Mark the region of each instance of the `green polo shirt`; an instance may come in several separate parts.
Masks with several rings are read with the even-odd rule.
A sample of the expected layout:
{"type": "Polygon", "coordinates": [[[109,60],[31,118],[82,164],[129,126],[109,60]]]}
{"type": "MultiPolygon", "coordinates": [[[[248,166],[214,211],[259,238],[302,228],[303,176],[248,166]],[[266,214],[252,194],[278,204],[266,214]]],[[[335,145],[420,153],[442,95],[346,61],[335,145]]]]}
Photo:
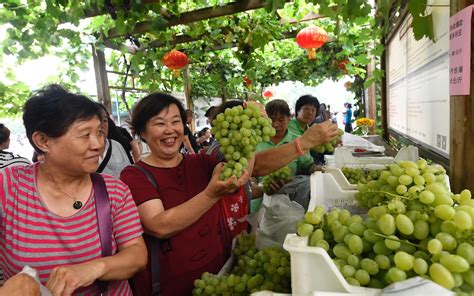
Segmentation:
{"type": "Polygon", "coordinates": [[[288,125],[288,131],[297,136],[303,135],[306,129],[306,126],[304,127],[301,126],[299,122],[296,118],[292,118],[294,119],[291,119],[288,125]]]}
{"type": "MultiPolygon", "coordinates": [[[[288,165],[291,170],[293,175],[295,175],[299,172],[303,171],[307,171],[310,166],[314,163],[312,158],[308,152],[306,154],[295,159],[290,163],[288,165]]],[[[294,139],[298,137],[298,136],[294,134],[289,131],[288,130],[283,139],[279,143],[275,144],[270,141],[262,142],[257,145],[257,152],[269,149],[275,147],[280,146],[287,143],[293,142],[294,139]]]]}

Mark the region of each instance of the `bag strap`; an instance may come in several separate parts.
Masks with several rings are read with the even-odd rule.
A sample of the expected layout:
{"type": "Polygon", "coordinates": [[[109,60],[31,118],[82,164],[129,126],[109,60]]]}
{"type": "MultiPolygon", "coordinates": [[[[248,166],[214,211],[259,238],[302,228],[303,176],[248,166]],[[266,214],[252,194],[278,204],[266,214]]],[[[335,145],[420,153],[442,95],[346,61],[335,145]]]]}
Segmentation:
{"type": "MultiPolygon", "coordinates": [[[[149,239],[146,240],[147,246],[150,256],[150,269],[152,289],[152,296],[158,296],[162,294],[162,291],[160,281],[160,264],[159,260],[160,240],[152,236],[148,236],[149,239]]],[[[152,185],[157,192],[158,189],[158,185],[156,180],[152,173],[142,166],[135,164],[131,165],[144,174],[147,179],[152,185]]]]}
{"type": "Polygon", "coordinates": [[[103,172],[103,171],[108,163],[111,157],[112,149],[112,143],[108,138],[107,140],[109,144],[106,154],[104,158],[96,172],[99,173],[103,172]]]}
{"type": "MultiPolygon", "coordinates": [[[[93,184],[95,200],[96,211],[101,245],[102,257],[111,256],[112,254],[112,226],[109,195],[107,191],[105,182],[101,175],[97,173],[91,173],[91,179],[93,184]]],[[[106,291],[108,287],[108,282],[104,281],[98,281],[99,288],[102,295],[106,291]]]]}

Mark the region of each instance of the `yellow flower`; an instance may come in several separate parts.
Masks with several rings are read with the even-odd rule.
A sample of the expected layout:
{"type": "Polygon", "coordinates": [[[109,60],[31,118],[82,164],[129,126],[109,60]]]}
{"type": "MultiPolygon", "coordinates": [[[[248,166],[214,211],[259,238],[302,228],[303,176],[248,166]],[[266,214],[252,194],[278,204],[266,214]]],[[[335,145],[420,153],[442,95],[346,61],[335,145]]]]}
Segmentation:
{"type": "Polygon", "coordinates": [[[370,127],[375,125],[375,120],[367,118],[363,117],[365,118],[360,118],[356,120],[356,125],[358,126],[367,125],[365,126],[370,126],[370,127]]]}

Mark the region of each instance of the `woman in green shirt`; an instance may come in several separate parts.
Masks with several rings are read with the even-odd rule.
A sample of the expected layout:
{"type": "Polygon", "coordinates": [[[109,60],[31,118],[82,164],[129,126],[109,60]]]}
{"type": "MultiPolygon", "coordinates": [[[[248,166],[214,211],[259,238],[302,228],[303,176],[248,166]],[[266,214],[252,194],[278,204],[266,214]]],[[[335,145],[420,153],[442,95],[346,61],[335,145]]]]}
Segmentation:
{"type": "Polygon", "coordinates": [[[317,98],[313,96],[309,95],[304,95],[299,98],[296,103],[295,108],[296,116],[288,122],[288,127],[289,131],[298,136],[302,135],[306,130],[314,121],[319,110],[320,104],[317,98]]]}
{"type": "MultiPolygon", "coordinates": [[[[267,114],[272,120],[272,125],[275,129],[276,133],[269,141],[258,144],[257,151],[261,151],[265,150],[292,142],[299,142],[294,140],[300,137],[288,130],[290,119],[290,110],[288,105],[285,101],[276,99],[278,100],[273,100],[268,103],[265,108],[267,114]]],[[[293,175],[302,174],[309,174],[313,171],[315,166],[312,158],[308,152],[291,161],[288,165],[293,175]]],[[[276,191],[285,184],[274,184],[273,189],[276,191]]]]}

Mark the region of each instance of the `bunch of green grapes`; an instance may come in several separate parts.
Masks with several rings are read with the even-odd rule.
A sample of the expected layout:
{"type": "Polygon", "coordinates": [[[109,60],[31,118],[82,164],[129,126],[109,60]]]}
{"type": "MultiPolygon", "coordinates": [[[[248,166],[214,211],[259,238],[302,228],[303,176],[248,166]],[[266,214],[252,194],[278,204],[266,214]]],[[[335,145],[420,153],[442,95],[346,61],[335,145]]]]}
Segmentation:
{"type": "Polygon", "coordinates": [[[267,194],[271,192],[272,190],[270,186],[273,182],[282,182],[286,184],[286,183],[290,182],[293,178],[293,176],[291,170],[288,166],[286,166],[270,174],[265,176],[262,180],[263,186],[263,192],[267,194]]]}
{"type": "Polygon", "coordinates": [[[288,293],[291,291],[291,279],[290,260],[289,253],[276,247],[272,247],[259,250],[255,249],[255,236],[245,234],[241,234],[238,238],[234,251],[235,259],[235,265],[231,273],[221,276],[214,275],[207,272],[203,273],[202,277],[194,281],[194,286],[193,295],[249,295],[254,292],[266,290],[277,292],[288,293]],[[249,245],[253,242],[253,246],[249,245]]]}
{"type": "Polygon", "coordinates": [[[360,205],[369,208],[375,206],[384,204],[396,197],[406,200],[410,205],[414,204],[420,206],[431,204],[435,205],[442,204],[453,204],[452,194],[449,190],[445,180],[446,172],[442,166],[436,165],[428,165],[424,159],[421,159],[416,162],[407,161],[403,161],[390,165],[388,169],[380,172],[379,178],[370,181],[365,184],[359,183],[358,186],[359,193],[355,195],[360,205]]]}
{"type": "Polygon", "coordinates": [[[212,122],[212,133],[219,142],[221,146],[220,151],[224,156],[227,162],[220,177],[221,180],[225,180],[232,176],[240,177],[245,169],[247,168],[248,162],[253,156],[258,144],[263,141],[267,141],[276,134],[269,118],[262,116],[259,109],[255,104],[249,103],[246,107],[238,106],[226,109],[223,113],[218,114],[212,122]]]}
{"type": "Polygon", "coordinates": [[[344,133],[345,132],[341,129],[338,129],[339,135],[334,139],[329,142],[312,148],[312,150],[318,153],[326,153],[324,152],[332,153],[337,145],[337,143],[341,138],[344,133]]]}
{"type": "Polygon", "coordinates": [[[382,171],[383,170],[373,170],[358,168],[342,167],[341,170],[344,175],[351,184],[356,184],[361,183],[365,184],[370,181],[375,180],[379,178],[382,171]]]}
{"type": "Polygon", "coordinates": [[[322,247],[327,251],[343,275],[350,284],[378,288],[382,288],[392,283],[416,276],[421,276],[432,280],[442,286],[460,293],[471,292],[474,288],[474,201],[469,190],[464,190],[459,194],[452,195],[451,202],[437,196],[440,192],[425,190],[427,196],[422,195],[417,199],[410,199],[395,197],[380,205],[370,208],[366,219],[351,214],[345,209],[333,209],[326,214],[320,205],[313,211],[305,214],[305,219],[297,224],[297,233],[301,236],[309,236],[308,242],[310,246],[322,247]]]}

